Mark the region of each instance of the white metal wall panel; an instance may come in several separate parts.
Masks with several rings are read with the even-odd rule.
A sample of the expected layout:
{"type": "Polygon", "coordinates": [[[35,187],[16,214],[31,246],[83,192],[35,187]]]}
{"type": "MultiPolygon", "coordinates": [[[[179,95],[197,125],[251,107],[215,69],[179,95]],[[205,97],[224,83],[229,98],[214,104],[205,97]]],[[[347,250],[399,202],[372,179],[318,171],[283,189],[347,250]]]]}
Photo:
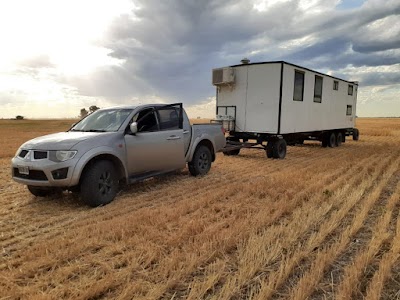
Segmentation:
{"type": "Polygon", "coordinates": [[[278,127],[279,106],[280,86],[280,80],[281,66],[280,62],[275,64],[261,64],[249,65],[248,71],[247,102],[245,116],[245,126],[242,130],[246,132],[267,133],[277,133],[278,127]]]}
{"type": "MultiPolygon", "coordinates": [[[[280,134],[290,133],[305,132],[354,127],[355,119],[357,92],[358,87],[354,84],[353,96],[348,95],[348,82],[317,73],[303,68],[284,63],[282,94],[281,123],[280,134]],[[305,77],[303,101],[293,101],[294,77],[295,69],[304,72],[305,77]],[[323,77],[322,99],[320,103],[314,102],[314,89],[315,75],[323,77]],[[352,105],[352,116],[346,116],[347,105],[352,105]],[[339,81],[339,90],[333,90],[333,80],[339,81]]],[[[278,127],[280,88],[281,63],[267,63],[265,64],[252,64],[234,67],[235,71],[235,84],[231,86],[219,86],[217,106],[236,106],[236,131],[241,132],[270,133],[277,133],[278,127]]],[[[232,110],[228,110],[228,114],[232,115],[232,110]]]]}
{"type": "Polygon", "coordinates": [[[304,132],[354,127],[356,96],[358,87],[354,84],[354,89],[353,96],[348,95],[348,87],[349,83],[341,80],[335,79],[331,77],[293,66],[288,64],[284,64],[282,101],[281,124],[281,134],[287,133],[304,132]],[[295,70],[303,71],[305,75],[304,92],[303,101],[293,101],[294,79],[295,70]],[[314,89],[315,75],[323,77],[323,86],[321,103],[314,102],[314,89]],[[351,116],[346,116],[347,105],[353,105],[353,112],[351,116]],[[333,80],[339,81],[339,90],[333,90],[333,80]]]}

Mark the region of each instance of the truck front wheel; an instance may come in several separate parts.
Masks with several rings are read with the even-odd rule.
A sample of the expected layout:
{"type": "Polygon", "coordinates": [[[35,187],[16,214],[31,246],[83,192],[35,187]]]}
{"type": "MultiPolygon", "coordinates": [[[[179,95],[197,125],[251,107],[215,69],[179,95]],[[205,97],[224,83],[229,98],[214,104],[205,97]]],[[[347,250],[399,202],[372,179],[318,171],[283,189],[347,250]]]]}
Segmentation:
{"type": "Polygon", "coordinates": [[[85,171],[82,177],[80,189],[81,191],[81,197],[85,203],[86,203],[90,206],[95,207],[108,204],[114,199],[117,193],[118,189],[118,180],[116,171],[114,166],[112,162],[104,160],[100,160],[89,166],[85,171]]]}
{"type": "Polygon", "coordinates": [[[193,156],[193,157],[192,161],[188,163],[189,170],[191,174],[191,175],[196,176],[200,175],[201,176],[207,174],[211,167],[212,159],[212,157],[211,152],[209,148],[203,145],[202,145],[198,147],[197,148],[193,156]]]}

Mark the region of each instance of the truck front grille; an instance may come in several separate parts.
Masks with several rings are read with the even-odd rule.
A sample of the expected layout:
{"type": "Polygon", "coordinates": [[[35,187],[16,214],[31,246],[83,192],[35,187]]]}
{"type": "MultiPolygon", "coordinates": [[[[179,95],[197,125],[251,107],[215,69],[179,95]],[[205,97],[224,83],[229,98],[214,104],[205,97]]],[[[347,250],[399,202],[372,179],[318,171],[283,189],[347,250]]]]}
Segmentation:
{"type": "Polygon", "coordinates": [[[46,175],[43,171],[35,170],[30,170],[28,175],[22,174],[20,174],[18,168],[13,168],[13,176],[18,178],[34,180],[43,181],[47,181],[48,179],[46,175]]]}

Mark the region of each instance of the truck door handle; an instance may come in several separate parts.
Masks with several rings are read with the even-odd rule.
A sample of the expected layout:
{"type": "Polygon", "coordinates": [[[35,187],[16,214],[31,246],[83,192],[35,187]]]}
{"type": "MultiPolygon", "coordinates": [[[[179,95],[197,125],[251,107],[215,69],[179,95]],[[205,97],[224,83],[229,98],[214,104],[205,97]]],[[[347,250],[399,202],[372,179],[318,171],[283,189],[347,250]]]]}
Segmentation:
{"type": "Polygon", "coordinates": [[[173,136],[168,137],[167,140],[176,140],[182,138],[179,136],[171,135],[173,136]]]}
{"type": "Polygon", "coordinates": [[[184,134],[188,134],[190,132],[188,130],[184,130],[183,132],[184,134]]]}

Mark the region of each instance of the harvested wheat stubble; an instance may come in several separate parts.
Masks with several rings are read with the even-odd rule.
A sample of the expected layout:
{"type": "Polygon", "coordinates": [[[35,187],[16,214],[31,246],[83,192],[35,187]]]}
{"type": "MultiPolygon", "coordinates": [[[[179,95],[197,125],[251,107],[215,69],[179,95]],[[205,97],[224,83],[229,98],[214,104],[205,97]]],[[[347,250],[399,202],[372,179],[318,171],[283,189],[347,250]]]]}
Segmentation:
{"type": "Polygon", "coordinates": [[[0,150],[0,250],[0,298],[61,299],[261,299],[285,298],[336,299],[342,298],[395,299],[400,290],[398,273],[400,250],[399,237],[400,119],[357,119],[361,135],[360,142],[349,140],[339,148],[325,149],[315,142],[306,142],[304,146],[289,147],[286,160],[271,160],[260,150],[243,150],[238,157],[226,157],[219,154],[209,174],[201,178],[190,177],[186,169],[171,175],[132,185],[124,189],[112,204],[91,210],[69,193],[60,198],[35,198],[22,186],[10,181],[9,162],[17,147],[27,139],[50,132],[65,130],[74,121],[0,121],[0,138],[3,146],[0,150]]]}

